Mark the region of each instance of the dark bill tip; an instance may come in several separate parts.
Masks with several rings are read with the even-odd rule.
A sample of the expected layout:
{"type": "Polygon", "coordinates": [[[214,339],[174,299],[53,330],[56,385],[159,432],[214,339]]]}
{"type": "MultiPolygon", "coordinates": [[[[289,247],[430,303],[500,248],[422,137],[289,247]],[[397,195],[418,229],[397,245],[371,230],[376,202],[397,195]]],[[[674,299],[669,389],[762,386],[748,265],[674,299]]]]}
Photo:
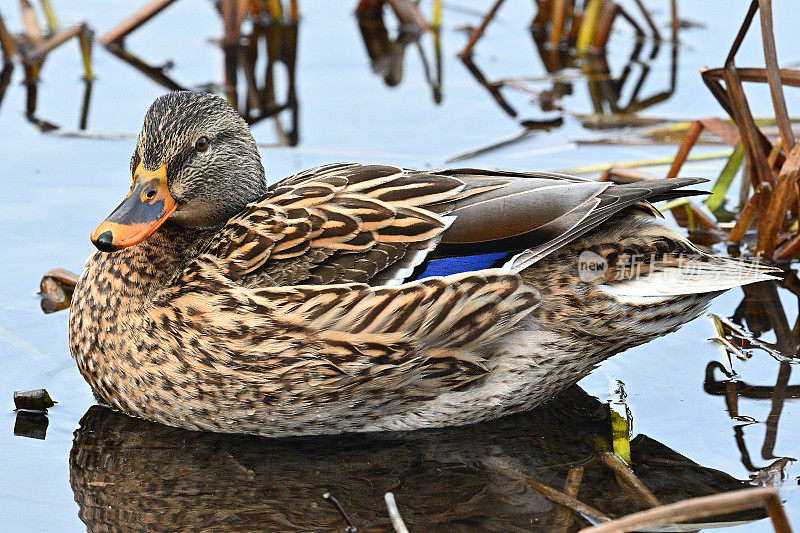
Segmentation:
{"type": "Polygon", "coordinates": [[[113,233],[109,230],[100,234],[93,242],[98,249],[103,252],[111,252],[115,250],[113,243],[113,233]]]}

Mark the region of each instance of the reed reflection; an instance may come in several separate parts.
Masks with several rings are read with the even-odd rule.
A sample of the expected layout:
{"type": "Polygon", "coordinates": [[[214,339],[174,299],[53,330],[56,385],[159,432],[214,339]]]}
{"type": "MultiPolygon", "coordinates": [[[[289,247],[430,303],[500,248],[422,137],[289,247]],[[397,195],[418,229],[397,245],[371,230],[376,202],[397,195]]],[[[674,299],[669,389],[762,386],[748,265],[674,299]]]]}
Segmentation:
{"type": "Polygon", "coordinates": [[[734,428],[734,436],[741,455],[742,464],[757,477],[776,469],[782,473],[783,468],[793,458],[783,457],[775,454],[779,425],[786,400],[800,398],[800,384],[790,384],[792,368],[797,365],[800,345],[800,314],[791,325],[780,297],[780,292],[794,296],[800,309],[800,281],[795,270],[789,270],[785,278],[779,281],[762,282],[744,288],[744,296],[730,320],[717,316],[713,317],[718,334],[715,339],[724,347],[727,359],[721,362],[714,361],[707,363],[704,387],[707,394],[724,397],[728,414],[734,420],[742,422],[734,428]],[[746,381],[747,361],[752,358],[768,356],[779,362],[775,384],[753,384],[746,381]],[[759,453],[761,458],[769,463],[763,466],[756,466],[747,445],[745,434],[747,426],[764,422],[765,434],[759,453]],[[740,408],[739,398],[753,399],[770,402],[770,410],[765,420],[759,421],[740,408]],[[759,339],[772,331],[775,340],[771,342],[759,339]],[[741,367],[742,375],[737,374],[734,366],[741,367]]]}
{"type": "Polygon", "coordinates": [[[57,17],[48,0],[40,0],[41,15],[28,0],[19,0],[19,6],[23,27],[20,32],[11,32],[0,13],[0,51],[3,57],[3,69],[0,73],[0,104],[4,96],[13,72],[13,60],[17,59],[23,68],[26,91],[26,104],[25,115],[28,120],[44,132],[52,131],[60,128],[60,126],[36,114],[39,76],[49,53],[73,39],[77,41],[84,71],[84,92],[80,109],[78,127],[82,130],[86,129],[88,110],[94,76],[92,69],[92,46],[94,33],[86,23],[82,22],[62,28],[57,17]],[[44,18],[44,25],[39,19],[44,18]]]}
{"type": "MultiPolygon", "coordinates": [[[[296,146],[299,141],[299,107],[296,89],[296,64],[298,41],[299,15],[296,1],[283,2],[239,1],[226,0],[214,4],[222,20],[223,36],[217,42],[223,53],[223,66],[224,78],[222,83],[211,82],[198,87],[206,91],[222,93],[248,123],[255,124],[267,118],[274,118],[279,145],[296,146]],[[281,88],[277,82],[279,68],[285,71],[286,85],[281,88]],[[284,112],[289,113],[288,121],[283,118],[284,112]],[[258,72],[259,66],[263,63],[263,72],[258,72]]],[[[100,42],[113,54],[168,90],[186,90],[188,86],[168,75],[173,63],[154,65],[127,49],[124,44],[124,38],[145,24],[160,11],[176,0],[161,0],[140,9],[100,38],[100,42]]]]}
{"type": "Polygon", "coordinates": [[[639,124],[642,120],[637,113],[671,97],[676,89],[678,57],[678,40],[677,11],[673,2],[671,33],[667,52],[661,35],[649,11],[641,2],[637,2],[638,13],[634,15],[615,2],[604,2],[601,13],[592,15],[584,11],[585,7],[570,1],[543,1],[536,4],[538,10],[531,24],[531,36],[545,72],[541,75],[518,75],[492,81],[486,77],[473,54],[473,48],[494,15],[494,10],[488,13],[459,56],[467,69],[509,116],[517,117],[518,111],[503,93],[503,89],[514,89],[531,95],[537,100],[542,111],[553,111],[576,116],[589,128],[616,128],[632,124],[639,124]],[[625,23],[635,32],[627,60],[619,74],[612,73],[608,59],[608,44],[611,33],[625,23]],[[593,113],[587,116],[570,112],[562,102],[563,97],[575,93],[573,84],[582,80],[586,81],[593,113]],[[652,65],[661,61],[664,53],[668,53],[669,69],[665,88],[649,94],[645,94],[644,87],[651,83],[652,65]],[[540,84],[551,85],[542,89],[540,84]]]}
{"type": "Polygon", "coordinates": [[[362,0],[356,10],[356,17],[367,54],[373,71],[382,77],[387,86],[392,87],[399,85],[403,77],[406,48],[411,47],[417,49],[426,82],[430,88],[433,101],[437,104],[442,103],[442,55],[440,35],[440,28],[435,24],[427,24],[416,6],[401,4],[392,4],[394,14],[397,19],[398,25],[396,36],[392,38],[386,24],[386,11],[383,7],[383,2],[372,0],[362,0]],[[432,37],[432,56],[430,61],[422,43],[427,33],[432,37]]]}
{"type": "MultiPolygon", "coordinates": [[[[609,407],[574,386],[553,401],[534,412],[467,427],[403,433],[278,440],[190,432],[137,420],[95,405],[85,414],[76,433],[70,457],[70,481],[81,517],[89,531],[137,529],[302,530],[341,530],[345,525],[337,512],[320,498],[326,491],[336,496],[360,530],[391,530],[382,494],[393,491],[406,523],[413,532],[438,528],[456,531],[505,531],[530,530],[531,523],[542,529],[574,530],[589,524],[586,518],[563,507],[534,488],[537,482],[563,492],[566,483],[577,484],[577,499],[599,516],[616,517],[649,507],[641,496],[621,488],[613,471],[598,460],[598,451],[609,444],[609,407]]],[[[647,436],[639,435],[631,443],[633,471],[661,503],[741,488],[748,485],[721,472],[701,466],[647,436]]],[[[735,521],[760,519],[764,512],[754,511],[713,519],[735,521]]]]}

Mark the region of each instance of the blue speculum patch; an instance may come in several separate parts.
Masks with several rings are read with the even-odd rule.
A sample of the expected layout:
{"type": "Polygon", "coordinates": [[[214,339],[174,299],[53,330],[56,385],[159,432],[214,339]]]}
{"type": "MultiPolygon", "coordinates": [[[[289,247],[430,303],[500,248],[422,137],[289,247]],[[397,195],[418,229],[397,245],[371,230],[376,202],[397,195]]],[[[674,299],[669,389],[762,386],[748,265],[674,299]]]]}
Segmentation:
{"type": "Polygon", "coordinates": [[[497,263],[504,259],[508,258],[511,254],[507,252],[495,253],[431,260],[427,265],[425,269],[416,279],[420,279],[432,277],[443,276],[485,269],[495,267],[497,263]]]}

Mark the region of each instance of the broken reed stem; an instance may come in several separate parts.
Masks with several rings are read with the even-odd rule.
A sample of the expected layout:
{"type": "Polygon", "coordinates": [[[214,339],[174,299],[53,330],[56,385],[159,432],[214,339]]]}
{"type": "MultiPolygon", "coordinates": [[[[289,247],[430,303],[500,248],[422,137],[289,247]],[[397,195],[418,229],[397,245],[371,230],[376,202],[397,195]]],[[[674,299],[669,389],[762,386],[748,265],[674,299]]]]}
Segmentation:
{"type": "Polygon", "coordinates": [[[760,215],[766,219],[759,226],[759,236],[757,253],[761,253],[766,257],[772,257],[776,247],[781,226],[785,220],[788,207],[795,185],[800,177],[800,145],[795,145],[789,154],[782,168],[776,185],[771,196],[765,212],[760,215]]]}
{"type": "Polygon", "coordinates": [[[700,121],[692,121],[682,140],[674,160],[667,174],[666,178],[675,178],[686,160],[691,149],[695,144],[704,127],[700,121]]]}
{"type": "Polygon", "coordinates": [[[717,117],[709,117],[699,120],[706,130],[707,129],[716,135],[726,144],[732,147],[736,147],[740,141],[740,136],[735,124],[721,119],[717,117]]]}
{"type": "Polygon", "coordinates": [[[771,183],[775,182],[772,173],[766,161],[766,155],[761,147],[760,133],[754,122],[750,108],[741,84],[741,80],[735,66],[732,62],[724,67],[724,78],[730,98],[732,116],[740,131],[741,138],[745,149],[755,173],[757,182],[765,181],[771,183]]]}
{"type": "Polygon", "coordinates": [[[678,40],[679,26],[677,0],[670,0],[671,27],[671,41],[676,44],[678,40]]]}
{"type": "Polygon", "coordinates": [[[783,142],[779,137],[774,144],[772,148],[767,157],[768,164],[773,168],[775,168],[779,157],[781,152],[783,148],[783,142]]]}
{"type": "MultiPolygon", "coordinates": [[[[687,211],[687,216],[691,216],[695,223],[689,226],[690,229],[695,229],[696,225],[705,230],[714,231],[720,231],[720,228],[714,219],[708,216],[690,200],[687,199],[686,204],[684,204],[687,211]]],[[[673,214],[677,213],[677,209],[672,209],[673,214]]],[[[678,215],[675,220],[680,220],[678,215]]]]}
{"type": "Polygon", "coordinates": [[[87,82],[91,82],[94,78],[91,60],[92,55],[93,37],[93,32],[88,27],[84,25],[81,32],[78,36],[79,42],[79,46],[82,58],[84,69],[84,78],[87,82]]]}
{"type": "Polygon", "coordinates": [[[578,32],[575,46],[578,52],[583,53],[587,50],[594,36],[598,20],[603,12],[604,0],[587,0],[582,19],[578,32]]]}
{"type": "Polygon", "coordinates": [[[131,53],[119,42],[112,42],[105,47],[111,53],[141,72],[152,80],[170,90],[176,91],[186,89],[184,87],[165,74],[165,67],[158,67],[150,65],[138,57],[131,53]]]}
{"type": "Polygon", "coordinates": [[[799,232],[776,248],[774,255],[776,261],[790,260],[797,257],[800,252],[800,233],[799,232]]]}
{"type": "Polygon", "coordinates": [[[566,477],[564,493],[571,497],[577,497],[584,472],[584,466],[578,466],[570,469],[566,477]]]}
{"type": "Polygon", "coordinates": [[[34,45],[38,45],[43,40],[43,35],[34,9],[31,3],[27,0],[20,0],[19,3],[26,35],[34,45]]]}
{"type": "Polygon", "coordinates": [[[758,187],[755,192],[746,203],[744,207],[741,211],[734,227],[730,232],[727,240],[730,243],[737,244],[741,242],[747,232],[755,221],[758,210],[758,206],[761,201],[761,197],[766,192],[765,187],[758,187]]]}
{"type": "Polygon", "coordinates": [[[771,0],[758,0],[761,19],[763,48],[765,57],[766,74],[782,141],[788,152],[794,147],[795,140],[784,97],[777,60],[772,20],[771,0]]]}
{"type": "Polygon", "coordinates": [[[661,41],[661,36],[657,26],[652,18],[650,13],[642,1],[643,0],[635,0],[635,2],[639,8],[649,27],[656,41],[661,41]]]}
{"type": "Polygon", "coordinates": [[[636,476],[624,460],[612,452],[599,452],[599,459],[617,475],[619,480],[623,481],[628,487],[651,507],[656,507],[662,505],[658,499],[636,476]]]}
{"type": "Polygon", "coordinates": [[[41,0],[40,4],[41,4],[44,15],[47,22],[49,32],[54,33],[58,31],[59,26],[57,18],[49,0],[41,0]]]}
{"type": "Polygon", "coordinates": [[[384,494],[384,498],[388,511],[392,525],[396,533],[409,533],[409,532],[401,516],[394,497],[393,493],[389,492],[384,494]]]}
{"type": "Polygon", "coordinates": [[[611,3],[603,6],[601,15],[596,22],[591,42],[588,45],[595,50],[601,50],[605,48],[609,39],[613,25],[618,16],[622,16],[631,23],[637,33],[637,38],[641,39],[644,35],[641,30],[632,18],[625,12],[623,8],[615,3],[611,3]]]}
{"type": "Polygon", "coordinates": [[[607,523],[584,529],[581,533],[620,533],[638,530],[650,526],[697,520],[729,513],[737,512],[764,506],[772,521],[776,533],[791,533],[791,528],[777,494],[772,488],[758,487],[685,500],[623,517],[607,523]]]}
{"type": "Polygon", "coordinates": [[[432,12],[431,19],[431,29],[437,32],[441,29],[442,13],[442,0],[433,0],[431,8],[432,12]]]}
{"type": "MultiPolygon", "coordinates": [[[[744,82],[767,83],[767,78],[766,69],[762,68],[747,67],[737,68],[740,78],[744,82]]],[[[800,71],[789,69],[779,69],[778,73],[782,84],[792,87],[800,87],[800,71]]],[[[704,68],[700,71],[705,77],[711,80],[720,80],[724,79],[723,68],[704,68]]]]}
{"type": "Polygon", "coordinates": [[[429,31],[430,27],[427,21],[420,11],[417,5],[409,0],[386,0],[392,8],[396,15],[403,25],[412,25],[417,27],[421,31],[429,31]]]}
{"type": "MultiPolygon", "coordinates": [[[[279,21],[282,17],[283,11],[283,7],[280,0],[268,0],[266,3],[266,9],[269,16],[275,21],[279,21]]],[[[259,2],[255,2],[256,4],[259,2]]]]}
{"type": "Polygon", "coordinates": [[[743,352],[739,348],[732,344],[729,340],[724,337],[717,336],[710,339],[711,340],[720,343],[738,358],[744,360],[747,358],[743,352]]]}

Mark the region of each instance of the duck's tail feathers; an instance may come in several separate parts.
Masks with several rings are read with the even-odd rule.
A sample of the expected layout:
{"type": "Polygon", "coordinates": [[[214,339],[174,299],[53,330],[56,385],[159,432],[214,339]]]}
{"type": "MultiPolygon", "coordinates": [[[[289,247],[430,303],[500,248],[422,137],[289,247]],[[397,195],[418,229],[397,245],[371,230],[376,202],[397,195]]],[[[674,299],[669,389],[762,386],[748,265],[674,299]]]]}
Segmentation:
{"type": "Polygon", "coordinates": [[[705,255],[694,257],[679,257],[652,265],[643,264],[643,273],[634,272],[602,280],[601,288],[621,301],[629,303],[642,303],[682,296],[721,292],[735,287],[763,281],[780,279],[781,270],[759,263],[745,260],[705,255]]]}
{"type": "Polygon", "coordinates": [[[651,203],[688,197],[695,196],[709,195],[710,193],[706,191],[690,189],[677,189],[663,192],[648,198],[647,201],[651,203]]]}

